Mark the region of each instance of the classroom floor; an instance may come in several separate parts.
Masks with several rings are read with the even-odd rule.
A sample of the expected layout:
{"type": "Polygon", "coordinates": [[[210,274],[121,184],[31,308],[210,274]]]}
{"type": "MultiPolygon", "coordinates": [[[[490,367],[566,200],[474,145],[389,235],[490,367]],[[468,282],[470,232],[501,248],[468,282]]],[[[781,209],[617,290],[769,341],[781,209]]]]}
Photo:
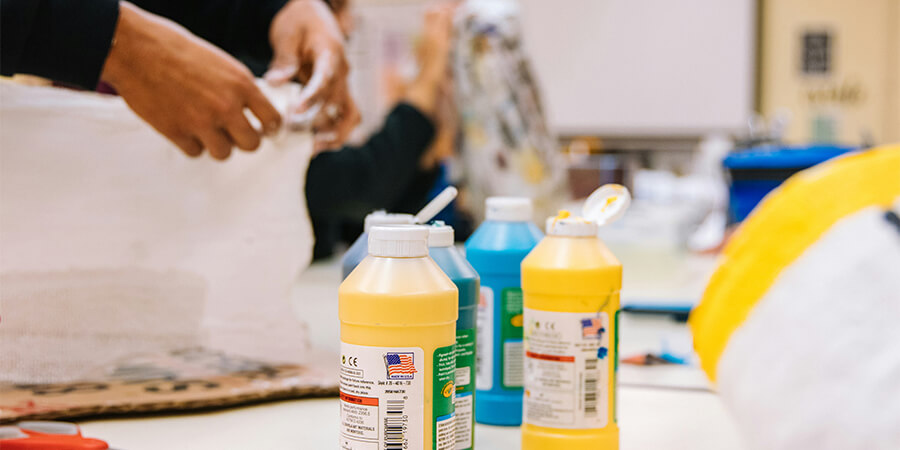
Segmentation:
{"type": "MultiPolygon", "coordinates": [[[[105,439],[114,449],[131,450],[168,448],[213,449],[337,449],[339,418],[338,398],[328,398],[277,402],[204,413],[87,421],[80,423],[85,435],[105,439]]],[[[719,398],[710,390],[703,374],[696,365],[639,367],[620,364],[618,409],[622,450],[641,449],[740,450],[742,446],[737,430],[719,398]]],[[[676,266],[627,264],[638,254],[624,248],[616,251],[633,275],[629,277],[627,268],[623,296],[644,300],[698,297],[704,281],[712,267],[709,260],[660,254],[651,261],[682,261],[676,266]]],[[[339,346],[336,288],[340,276],[336,260],[312,265],[303,275],[301,283],[304,287],[295,298],[297,312],[308,325],[313,343],[325,355],[336,354],[339,346]]],[[[649,317],[624,314],[621,321],[620,354],[625,357],[648,352],[668,351],[683,354],[690,351],[690,335],[685,325],[664,317],[649,317]]],[[[483,449],[514,449],[520,446],[520,431],[516,428],[477,425],[476,430],[476,446],[483,449]]],[[[646,261],[646,250],[641,250],[639,260],[646,261]]]]}

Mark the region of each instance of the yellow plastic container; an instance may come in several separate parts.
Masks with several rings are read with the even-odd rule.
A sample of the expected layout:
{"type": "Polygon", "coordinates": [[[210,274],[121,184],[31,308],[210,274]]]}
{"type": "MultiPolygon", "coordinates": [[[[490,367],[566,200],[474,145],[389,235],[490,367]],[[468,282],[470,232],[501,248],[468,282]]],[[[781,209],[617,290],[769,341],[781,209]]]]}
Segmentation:
{"type": "MultiPolygon", "coordinates": [[[[548,220],[547,235],[522,262],[522,283],[524,303],[525,390],[522,435],[522,450],[613,450],[619,448],[619,432],[615,410],[619,292],[621,288],[622,266],[597,236],[598,225],[613,220],[600,213],[617,199],[606,198],[601,205],[593,195],[594,203],[588,202],[584,210],[599,218],[595,220],[569,217],[566,212],[548,220]]],[[[625,210],[619,201],[617,215],[625,210]]],[[[627,208],[627,191],[619,187],[624,193],[627,208]]]]}
{"type": "Polygon", "coordinates": [[[455,363],[454,349],[458,308],[457,288],[428,255],[428,228],[416,226],[372,227],[369,237],[369,255],[350,274],[339,288],[339,313],[341,324],[341,424],[340,449],[346,450],[391,449],[424,449],[449,450],[455,447],[455,422],[453,406],[455,363]]]}

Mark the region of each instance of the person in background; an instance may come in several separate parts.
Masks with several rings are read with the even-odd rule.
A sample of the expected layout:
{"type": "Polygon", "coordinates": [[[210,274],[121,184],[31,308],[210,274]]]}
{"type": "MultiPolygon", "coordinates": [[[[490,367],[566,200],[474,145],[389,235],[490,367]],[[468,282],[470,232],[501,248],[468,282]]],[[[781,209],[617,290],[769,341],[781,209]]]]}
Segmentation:
{"type": "MultiPolygon", "coordinates": [[[[429,191],[437,179],[440,162],[452,153],[455,130],[455,113],[445,107],[450,92],[448,63],[454,8],[453,3],[440,3],[429,9],[426,15],[418,54],[419,72],[415,79],[402,89],[399,100],[387,116],[382,127],[359,146],[346,146],[336,151],[319,153],[310,163],[306,181],[307,202],[316,237],[314,258],[328,257],[333,253],[335,244],[342,238],[342,224],[352,223],[357,236],[365,214],[382,208],[389,211],[414,213],[426,203],[429,191]]],[[[330,0],[330,4],[346,36],[352,32],[353,24],[349,0],[330,0]]]]}
{"type": "Polygon", "coordinates": [[[3,0],[0,18],[0,74],[8,76],[21,72],[93,90],[100,80],[112,86],[133,111],[190,156],[199,156],[205,148],[214,159],[225,160],[235,146],[246,151],[258,148],[262,133],[271,133],[280,127],[282,118],[257,87],[251,72],[239,59],[269,67],[264,77],[275,85],[295,78],[306,84],[299,107],[301,111],[321,102],[324,112],[314,124],[319,149],[340,146],[360,119],[345,80],[349,71],[340,30],[328,7],[320,0],[135,0],[128,2],[113,0],[3,0]],[[260,120],[262,130],[254,129],[243,113],[247,108],[260,120]]]}

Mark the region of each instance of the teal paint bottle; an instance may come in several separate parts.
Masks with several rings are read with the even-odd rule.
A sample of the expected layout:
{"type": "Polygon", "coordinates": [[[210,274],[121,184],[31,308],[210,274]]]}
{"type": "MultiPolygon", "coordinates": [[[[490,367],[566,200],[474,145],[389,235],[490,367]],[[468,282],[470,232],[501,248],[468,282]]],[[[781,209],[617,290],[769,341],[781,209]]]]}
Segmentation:
{"type": "Polygon", "coordinates": [[[476,359],[476,319],[480,284],[479,275],[455,246],[453,228],[437,221],[429,229],[429,254],[432,258],[457,287],[459,294],[459,312],[456,336],[456,383],[455,402],[457,450],[466,450],[474,448],[475,363],[476,359]]]}

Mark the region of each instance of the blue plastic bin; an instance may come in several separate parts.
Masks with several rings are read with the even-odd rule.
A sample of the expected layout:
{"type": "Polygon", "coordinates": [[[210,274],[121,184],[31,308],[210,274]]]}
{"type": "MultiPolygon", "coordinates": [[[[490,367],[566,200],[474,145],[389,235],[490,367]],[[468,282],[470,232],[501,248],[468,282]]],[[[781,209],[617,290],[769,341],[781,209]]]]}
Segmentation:
{"type": "Polygon", "coordinates": [[[729,224],[743,221],[763,198],[793,174],[856,149],[854,147],[827,145],[811,145],[795,147],[775,146],[756,147],[732,153],[723,160],[723,164],[728,174],[729,182],[729,201],[728,214],[729,224]]]}

